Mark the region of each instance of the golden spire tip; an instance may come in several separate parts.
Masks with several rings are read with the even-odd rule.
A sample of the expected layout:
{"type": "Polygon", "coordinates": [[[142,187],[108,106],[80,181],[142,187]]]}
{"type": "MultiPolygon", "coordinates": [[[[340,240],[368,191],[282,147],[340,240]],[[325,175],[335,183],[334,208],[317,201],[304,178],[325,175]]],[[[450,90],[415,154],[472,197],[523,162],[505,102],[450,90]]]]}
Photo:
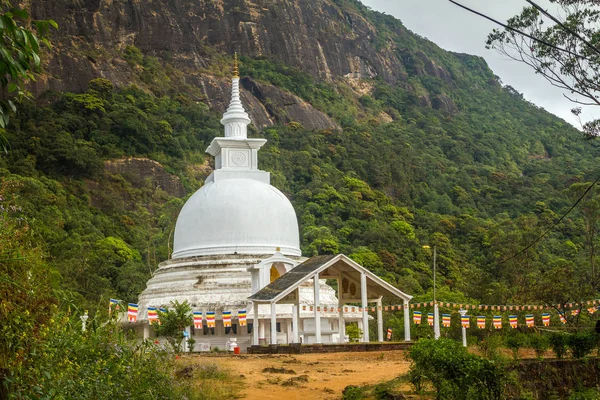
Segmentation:
{"type": "Polygon", "coordinates": [[[237,52],[234,53],[233,73],[233,78],[239,78],[239,68],[238,61],[237,52]]]}

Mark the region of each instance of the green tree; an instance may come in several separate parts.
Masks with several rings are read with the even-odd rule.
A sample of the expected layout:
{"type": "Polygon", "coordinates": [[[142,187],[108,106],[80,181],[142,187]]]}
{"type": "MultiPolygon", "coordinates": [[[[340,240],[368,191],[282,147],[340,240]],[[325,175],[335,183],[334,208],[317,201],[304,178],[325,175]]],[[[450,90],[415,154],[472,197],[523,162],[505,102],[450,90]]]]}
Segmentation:
{"type": "MultiPolygon", "coordinates": [[[[524,8],[522,12],[508,21],[508,28],[501,30],[494,30],[488,37],[487,42],[488,48],[494,48],[514,60],[524,63],[548,80],[551,84],[566,91],[565,97],[578,104],[600,106],[600,100],[597,94],[600,87],[600,27],[598,23],[600,11],[595,0],[549,0],[560,7],[560,11],[553,15],[532,1],[528,0],[531,6],[524,8]],[[526,33],[529,37],[514,31],[516,30],[526,33]]],[[[583,127],[586,133],[592,137],[600,135],[600,119],[585,123],[583,127]]],[[[572,111],[577,115],[582,111],[579,107],[572,111]]]]}
{"type": "Polygon", "coordinates": [[[156,323],[153,324],[155,332],[160,336],[164,336],[175,352],[181,352],[181,344],[184,337],[184,331],[187,327],[191,326],[193,322],[192,311],[190,306],[187,301],[181,302],[175,301],[171,303],[171,308],[164,312],[159,311],[160,324],[156,323]]]}
{"type": "Polygon", "coordinates": [[[8,123],[10,113],[16,111],[15,100],[19,101],[30,96],[25,87],[28,82],[35,81],[34,72],[39,70],[41,61],[40,56],[41,51],[40,42],[50,48],[50,43],[46,37],[50,27],[57,28],[57,23],[51,20],[41,21],[31,21],[29,13],[24,9],[18,6],[13,6],[9,0],[1,0],[0,5],[2,12],[0,16],[0,32],[1,36],[0,45],[0,88],[6,88],[12,98],[0,102],[0,128],[5,129],[8,123]]]}

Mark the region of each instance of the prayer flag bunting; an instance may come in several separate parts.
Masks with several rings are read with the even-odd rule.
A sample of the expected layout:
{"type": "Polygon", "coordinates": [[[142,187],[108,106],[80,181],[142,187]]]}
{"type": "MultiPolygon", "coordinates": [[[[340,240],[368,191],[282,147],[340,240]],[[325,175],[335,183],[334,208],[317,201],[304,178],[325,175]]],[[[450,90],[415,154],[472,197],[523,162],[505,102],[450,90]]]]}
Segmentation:
{"type": "Polygon", "coordinates": [[[137,318],[138,308],[138,304],[132,303],[128,303],[128,311],[127,313],[129,322],[136,322],[137,318]]]}
{"type": "Polygon", "coordinates": [[[231,327],[231,312],[229,311],[223,311],[222,315],[224,327],[231,327]]]}
{"type": "Polygon", "coordinates": [[[502,316],[493,316],[493,324],[495,329],[501,329],[502,327],[502,316]]]}
{"type": "Polygon", "coordinates": [[[421,322],[422,312],[420,311],[414,311],[413,314],[413,320],[414,324],[420,324],[421,322]]]}
{"type": "Polygon", "coordinates": [[[550,324],[550,317],[551,317],[550,313],[545,313],[543,314],[542,315],[542,321],[544,326],[549,326],[550,324]]]}
{"type": "Polygon", "coordinates": [[[580,311],[579,309],[576,309],[572,311],[572,316],[576,316],[578,315],[580,311]]]}
{"type": "Polygon", "coordinates": [[[392,329],[390,328],[388,328],[387,333],[387,340],[391,340],[392,336],[392,329]]]}
{"type": "Polygon", "coordinates": [[[434,324],[434,314],[432,313],[428,313],[428,324],[431,326],[435,325],[434,324]]]}
{"type": "Polygon", "coordinates": [[[302,307],[302,311],[306,311],[306,305],[303,305],[302,307]]]}
{"type": "Polygon", "coordinates": [[[203,317],[202,312],[198,311],[194,311],[193,313],[194,327],[197,329],[202,329],[203,327],[203,317]]]}
{"type": "Polygon", "coordinates": [[[486,317],[484,316],[478,316],[477,319],[477,327],[481,329],[485,329],[486,325],[486,317]]]}
{"type": "Polygon", "coordinates": [[[246,326],[246,318],[247,320],[246,310],[242,310],[238,311],[238,321],[240,326],[246,326]]]}
{"type": "Polygon", "coordinates": [[[516,315],[510,315],[509,318],[509,323],[511,328],[516,329],[518,326],[518,316],[516,315]]]}
{"type": "Polygon", "coordinates": [[[148,322],[151,324],[157,322],[158,318],[158,315],[156,307],[148,307],[148,322]]]}
{"type": "Polygon", "coordinates": [[[346,312],[347,313],[349,309],[348,307],[344,307],[344,312],[346,312]]]}
{"type": "Polygon", "coordinates": [[[451,315],[449,314],[442,314],[442,325],[445,327],[450,327],[451,323],[451,315]]]}
{"type": "Polygon", "coordinates": [[[562,324],[566,324],[567,322],[565,317],[564,314],[559,314],[560,321],[562,324]]]}
{"type": "Polygon", "coordinates": [[[464,316],[461,316],[461,326],[464,328],[470,328],[470,316],[466,315],[462,315],[464,316]]]}
{"type": "Polygon", "coordinates": [[[534,315],[527,315],[525,316],[526,322],[526,326],[529,327],[533,327],[535,326],[535,322],[534,315]]]}
{"type": "Polygon", "coordinates": [[[206,313],[207,327],[210,328],[214,328],[215,326],[215,312],[208,312],[206,313]]]}
{"type": "Polygon", "coordinates": [[[589,306],[588,311],[590,314],[593,314],[598,310],[594,307],[590,307],[589,306]]]}

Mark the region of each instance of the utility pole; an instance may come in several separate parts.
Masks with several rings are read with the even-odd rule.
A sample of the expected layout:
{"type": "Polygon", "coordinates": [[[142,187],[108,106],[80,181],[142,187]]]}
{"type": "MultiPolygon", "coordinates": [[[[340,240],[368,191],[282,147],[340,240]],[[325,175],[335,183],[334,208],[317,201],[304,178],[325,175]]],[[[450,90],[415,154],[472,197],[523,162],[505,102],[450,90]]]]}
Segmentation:
{"type": "MultiPolygon", "coordinates": [[[[441,333],[440,328],[439,313],[439,309],[436,297],[436,279],[437,257],[437,248],[435,244],[433,246],[433,292],[434,314],[434,337],[436,340],[440,338],[441,333]]],[[[429,250],[430,246],[426,245],[422,247],[429,250]]]]}

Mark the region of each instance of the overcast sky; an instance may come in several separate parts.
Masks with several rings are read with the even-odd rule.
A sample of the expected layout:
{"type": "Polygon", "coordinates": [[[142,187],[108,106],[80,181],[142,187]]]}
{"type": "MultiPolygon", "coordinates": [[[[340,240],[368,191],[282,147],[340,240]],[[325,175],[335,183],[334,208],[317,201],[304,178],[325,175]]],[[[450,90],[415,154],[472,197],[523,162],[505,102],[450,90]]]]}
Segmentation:
{"type": "MultiPolygon", "coordinates": [[[[523,64],[513,61],[493,50],[486,50],[485,45],[486,36],[497,26],[491,22],[460,8],[446,0],[360,0],[366,5],[377,11],[392,15],[401,20],[404,25],[412,31],[427,38],[446,50],[483,56],[487,61],[494,73],[500,77],[505,85],[510,85],[523,94],[525,98],[568,121],[577,125],[576,120],[569,111],[576,106],[564,98],[561,90],[556,88],[523,64]]],[[[460,3],[490,16],[503,22],[520,12],[527,3],[523,0],[459,0],[460,3]]],[[[600,107],[588,107],[583,110],[582,121],[600,117],[600,107]]],[[[547,0],[539,0],[539,4],[548,6],[550,11],[555,10],[547,0]]]]}

